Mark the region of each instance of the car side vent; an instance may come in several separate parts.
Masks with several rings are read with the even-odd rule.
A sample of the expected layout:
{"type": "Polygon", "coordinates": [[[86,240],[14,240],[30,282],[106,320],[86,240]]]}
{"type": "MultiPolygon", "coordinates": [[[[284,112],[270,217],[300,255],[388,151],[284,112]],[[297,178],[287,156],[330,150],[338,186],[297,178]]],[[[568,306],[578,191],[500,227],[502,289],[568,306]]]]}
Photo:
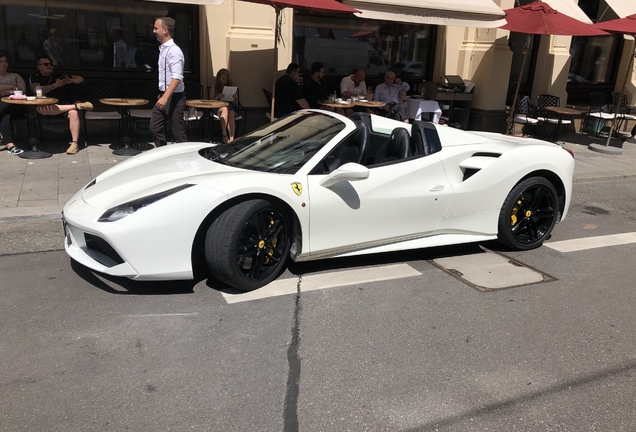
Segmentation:
{"type": "Polygon", "coordinates": [[[488,152],[478,152],[471,155],[474,157],[479,157],[477,156],[486,157],[497,158],[501,156],[501,154],[488,152]]]}
{"type": "Polygon", "coordinates": [[[95,235],[85,233],[84,235],[87,248],[105,256],[111,260],[97,259],[99,258],[94,256],[92,257],[102,264],[108,267],[112,267],[115,265],[122,264],[124,261],[119,255],[112,247],[112,246],[103,239],[95,235]]]}
{"type": "Polygon", "coordinates": [[[92,180],[85,188],[86,189],[90,188],[91,187],[96,184],[96,178],[92,180]]]}
{"type": "Polygon", "coordinates": [[[469,169],[465,169],[463,179],[464,182],[479,171],[478,169],[474,169],[468,168],[469,169]]]}

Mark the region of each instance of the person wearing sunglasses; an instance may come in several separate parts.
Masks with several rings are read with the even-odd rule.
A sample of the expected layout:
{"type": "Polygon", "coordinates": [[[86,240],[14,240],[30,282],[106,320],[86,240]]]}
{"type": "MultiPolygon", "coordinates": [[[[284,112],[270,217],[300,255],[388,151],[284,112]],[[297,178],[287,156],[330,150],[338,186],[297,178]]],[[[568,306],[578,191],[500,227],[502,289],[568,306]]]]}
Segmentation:
{"type": "Polygon", "coordinates": [[[66,153],[70,155],[78,153],[79,149],[77,142],[79,138],[80,126],[80,122],[78,110],[93,110],[93,105],[89,102],[72,102],[72,86],[80,84],[85,80],[81,76],[75,75],[66,75],[54,70],[53,64],[50,58],[45,55],[37,57],[36,64],[38,73],[29,78],[30,89],[34,95],[38,86],[41,90],[43,95],[58,99],[58,104],[52,105],[38,106],[37,110],[39,114],[48,116],[63,115],[68,119],[72,142],[70,142],[66,153]]]}

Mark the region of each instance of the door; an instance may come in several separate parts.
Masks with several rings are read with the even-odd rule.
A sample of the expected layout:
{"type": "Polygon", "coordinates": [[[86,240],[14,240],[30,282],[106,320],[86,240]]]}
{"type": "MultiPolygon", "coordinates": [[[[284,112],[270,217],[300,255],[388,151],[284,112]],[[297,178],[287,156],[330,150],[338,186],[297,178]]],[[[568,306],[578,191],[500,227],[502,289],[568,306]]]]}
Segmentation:
{"type": "Polygon", "coordinates": [[[314,174],[308,176],[310,244],[310,255],[327,251],[339,252],[361,249],[374,245],[385,244],[408,239],[421,237],[435,230],[441,219],[452,197],[452,189],[439,160],[435,155],[400,161],[384,166],[370,167],[368,179],[352,181],[343,180],[329,187],[319,185],[327,174],[314,174]]]}

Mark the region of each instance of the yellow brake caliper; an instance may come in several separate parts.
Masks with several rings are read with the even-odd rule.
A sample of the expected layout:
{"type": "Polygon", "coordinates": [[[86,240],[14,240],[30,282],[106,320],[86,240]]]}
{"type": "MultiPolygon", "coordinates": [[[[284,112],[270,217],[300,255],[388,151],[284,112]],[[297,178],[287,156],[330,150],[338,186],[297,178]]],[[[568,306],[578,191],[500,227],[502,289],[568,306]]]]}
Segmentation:
{"type": "Polygon", "coordinates": [[[517,214],[520,209],[519,208],[523,203],[523,197],[516,202],[517,206],[514,207],[511,214],[511,226],[515,226],[517,224],[518,220],[517,214]]]}
{"type": "MultiPolygon", "coordinates": [[[[269,260],[270,262],[270,257],[273,256],[277,241],[277,238],[273,238],[269,243],[269,244],[265,245],[263,244],[264,248],[266,246],[266,255],[264,260],[264,264],[268,264],[269,260]]],[[[270,221],[269,226],[270,228],[275,223],[274,219],[270,217],[270,221]]],[[[259,242],[259,247],[261,246],[259,242]]],[[[264,243],[262,240],[260,241],[264,243]]]]}

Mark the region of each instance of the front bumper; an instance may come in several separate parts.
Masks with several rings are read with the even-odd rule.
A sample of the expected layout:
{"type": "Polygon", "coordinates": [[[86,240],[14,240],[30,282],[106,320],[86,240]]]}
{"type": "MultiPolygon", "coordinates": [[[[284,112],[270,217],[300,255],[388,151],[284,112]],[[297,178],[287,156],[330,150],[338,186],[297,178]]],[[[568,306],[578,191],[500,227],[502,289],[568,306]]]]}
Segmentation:
{"type": "Polygon", "coordinates": [[[124,218],[114,222],[98,222],[99,217],[108,209],[94,207],[82,200],[80,191],[64,206],[63,215],[65,230],[65,250],[74,260],[91,269],[106,274],[140,280],[181,280],[193,278],[192,257],[192,248],[195,236],[202,222],[213,209],[228,198],[219,191],[204,186],[196,185],[143,208],[124,218]]]}

